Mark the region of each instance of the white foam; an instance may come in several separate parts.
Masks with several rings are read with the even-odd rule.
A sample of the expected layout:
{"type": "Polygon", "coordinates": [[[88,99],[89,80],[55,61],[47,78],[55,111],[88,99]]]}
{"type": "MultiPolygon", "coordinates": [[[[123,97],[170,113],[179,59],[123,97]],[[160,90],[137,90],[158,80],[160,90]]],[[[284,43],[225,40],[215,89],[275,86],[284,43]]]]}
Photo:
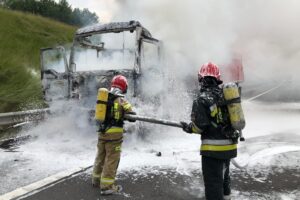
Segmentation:
{"type": "MultiPolygon", "coordinates": [[[[1,151],[0,155],[1,161],[1,167],[7,170],[4,175],[5,184],[1,184],[0,192],[3,193],[13,190],[17,186],[23,186],[51,175],[63,170],[80,166],[88,166],[92,164],[96,153],[97,135],[94,127],[87,123],[87,116],[78,111],[76,106],[65,114],[51,118],[26,132],[32,135],[36,138],[20,146],[17,150],[20,152],[10,153],[1,151]],[[10,164],[9,170],[5,165],[10,164]]],[[[137,175],[142,175],[148,172],[142,168],[162,169],[169,168],[176,169],[178,173],[185,174],[190,174],[190,172],[201,169],[201,158],[199,154],[199,148],[201,143],[199,135],[194,134],[190,135],[185,133],[180,129],[163,127],[158,125],[145,125],[149,131],[145,137],[138,136],[138,132],[126,133],[122,149],[122,155],[119,171],[136,170],[137,175]],[[161,152],[162,156],[156,156],[156,152],[161,152]]],[[[267,166],[290,167],[295,168],[299,167],[299,163],[296,158],[298,154],[288,154],[283,158],[278,156],[287,152],[296,151],[300,150],[298,146],[288,141],[268,141],[268,138],[276,137],[277,133],[288,134],[292,130],[297,136],[300,133],[298,125],[299,113],[283,111],[288,107],[294,108],[289,104],[280,104],[283,110],[278,110],[278,105],[274,105],[275,110],[271,109],[273,105],[268,105],[252,102],[244,105],[247,123],[245,131],[246,143],[240,144],[241,148],[236,162],[256,168],[267,166]],[[258,140],[257,143],[253,142],[247,144],[247,139],[252,140],[258,140]],[[264,141],[258,139],[265,134],[264,141]]]]}

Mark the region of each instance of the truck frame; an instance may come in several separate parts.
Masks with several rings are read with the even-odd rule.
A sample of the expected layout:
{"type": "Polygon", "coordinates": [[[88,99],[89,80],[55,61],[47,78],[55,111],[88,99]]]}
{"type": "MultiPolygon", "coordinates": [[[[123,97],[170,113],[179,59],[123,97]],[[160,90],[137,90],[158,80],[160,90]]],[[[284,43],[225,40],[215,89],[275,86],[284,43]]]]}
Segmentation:
{"type": "Polygon", "coordinates": [[[57,99],[78,99],[88,106],[94,105],[98,88],[103,87],[108,88],[112,77],[118,74],[124,75],[129,79],[130,96],[135,97],[139,96],[143,92],[142,85],[148,84],[143,82],[144,73],[152,73],[158,76],[161,72],[162,68],[160,68],[162,43],[153,37],[150,32],[137,21],[130,21],[128,22],[116,22],[105,24],[98,24],[78,29],[75,34],[73,42],[69,50],[63,46],[59,46],[48,48],[44,48],[40,50],[41,66],[41,75],[44,97],[47,103],[57,99]],[[131,43],[127,42],[126,37],[131,38],[131,43]],[[118,39],[110,39],[114,37],[118,35],[118,39]],[[101,63],[104,64],[101,68],[101,63]],[[82,65],[80,63],[87,63],[82,65]],[[92,69],[89,68],[93,65],[92,69]]]}

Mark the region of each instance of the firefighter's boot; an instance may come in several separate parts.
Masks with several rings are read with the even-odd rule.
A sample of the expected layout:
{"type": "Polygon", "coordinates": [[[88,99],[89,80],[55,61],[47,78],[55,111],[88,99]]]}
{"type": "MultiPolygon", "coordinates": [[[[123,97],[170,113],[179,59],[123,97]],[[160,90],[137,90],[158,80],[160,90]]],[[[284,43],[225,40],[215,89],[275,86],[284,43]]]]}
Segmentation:
{"type": "Polygon", "coordinates": [[[122,190],[122,186],[118,185],[114,185],[114,184],[109,188],[105,189],[101,189],[101,195],[111,195],[120,193],[122,190]]]}

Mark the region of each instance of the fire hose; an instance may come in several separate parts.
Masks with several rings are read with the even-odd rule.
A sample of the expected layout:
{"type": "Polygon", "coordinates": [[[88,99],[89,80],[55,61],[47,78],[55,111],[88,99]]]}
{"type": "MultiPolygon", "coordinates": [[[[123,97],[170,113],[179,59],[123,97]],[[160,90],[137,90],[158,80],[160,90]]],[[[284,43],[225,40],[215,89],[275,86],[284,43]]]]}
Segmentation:
{"type": "Polygon", "coordinates": [[[179,122],[168,120],[163,119],[159,119],[148,117],[136,115],[129,114],[125,114],[125,119],[132,120],[134,120],[146,122],[157,124],[169,126],[181,128],[183,128],[182,124],[179,122]]]}
{"type": "MultiPolygon", "coordinates": [[[[182,128],[183,128],[182,124],[179,122],[168,120],[163,119],[159,119],[148,117],[136,115],[129,114],[125,114],[125,119],[132,120],[134,120],[146,122],[157,124],[169,126],[173,127],[182,128]]],[[[240,141],[245,141],[244,137],[243,136],[241,130],[240,132],[240,141]]]]}

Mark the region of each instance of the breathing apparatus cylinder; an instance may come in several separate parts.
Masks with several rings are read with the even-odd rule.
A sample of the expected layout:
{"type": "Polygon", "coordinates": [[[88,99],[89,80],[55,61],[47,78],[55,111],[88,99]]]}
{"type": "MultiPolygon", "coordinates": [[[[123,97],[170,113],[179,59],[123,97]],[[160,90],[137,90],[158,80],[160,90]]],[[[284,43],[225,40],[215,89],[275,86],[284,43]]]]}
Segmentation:
{"type": "Polygon", "coordinates": [[[95,120],[98,120],[100,122],[104,122],[105,120],[107,109],[108,97],[109,93],[107,89],[105,88],[100,88],[98,91],[97,98],[97,102],[95,112],[95,120]]]}
{"type": "Polygon", "coordinates": [[[239,89],[236,83],[232,82],[231,82],[223,85],[223,91],[224,97],[227,102],[227,106],[229,114],[231,124],[234,129],[239,131],[240,133],[240,141],[244,141],[245,140],[243,136],[242,135],[242,130],[245,126],[245,120],[241,104],[239,89]]]}

